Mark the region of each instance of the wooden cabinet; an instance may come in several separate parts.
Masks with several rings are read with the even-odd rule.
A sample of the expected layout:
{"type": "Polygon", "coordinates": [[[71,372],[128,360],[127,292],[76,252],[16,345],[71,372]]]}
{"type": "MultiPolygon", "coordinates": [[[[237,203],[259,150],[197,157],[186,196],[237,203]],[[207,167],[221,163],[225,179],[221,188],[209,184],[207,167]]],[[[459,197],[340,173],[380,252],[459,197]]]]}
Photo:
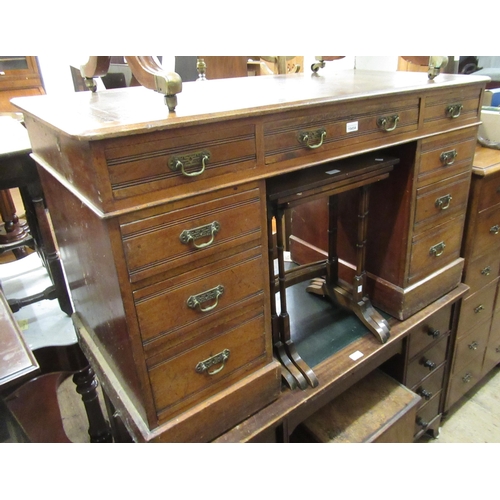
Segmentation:
{"type": "Polygon", "coordinates": [[[462,304],[454,349],[452,371],[446,405],[447,410],[479,382],[500,360],[500,340],[498,323],[500,304],[498,298],[500,247],[500,151],[484,148],[478,145],[476,149],[462,254],[465,258],[464,281],[471,289],[462,304]]]}
{"type": "MultiPolygon", "coordinates": [[[[430,86],[423,74],[347,71],[331,78],[301,74],[185,83],[175,113],[169,113],[159,94],[140,87],[70,95],[15,99],[15,104],[23,111],[45,191],[76,311],[74,321],[83,347],[106,391],[135,441],[211,441],[276,401],[284,402],[312,394],[309,389],[282,400],[281,367],[274,355],[277,342],[272,336],[270,261],[267,228],[267,180],[319,165],[335,170],[335,160],[377,150],[382,156],[390,150],[402,160],[372,194],[373,207],[385,207],[369,219],[380,231],[378,243],[366,255],[388,309],[396,317],[418,314],[449,293],[447,305],[462,296],[452,294],[459,284],[463,261],[458,254],[464,217],[462,204],[473,152],[468,145],[475,135],[485,78],[443,75],[430,86]],[[452,165],[444,165],[441,154],[456,148],[459,154],[452,165]],[[432,214],[432,200],[441,199],[437,212],[432,214]],[[419,215],[414,219],[418,188],[419,215]]],[[[385,345],[366,338],[363,345],[378,355],[367,360],[372,370],[399,350],[399,337],[385,345]]],[[[338,381],[329,365],[318,369],[319,386],[313,389],[331,397],[338,381]]],[[[414,349],[436,355],[436,365],[445,366],[448,333],[441,339],[414,349]]],[[[394,329],[401,338],[428,315],[394,329]]],[[[352,360],[344,360],[347,374],[352,360]]],[[[361,359],[359,374],[367,370],[361,359]]],[[[414,385],[426,378],[418,374],[414,385]]]]}

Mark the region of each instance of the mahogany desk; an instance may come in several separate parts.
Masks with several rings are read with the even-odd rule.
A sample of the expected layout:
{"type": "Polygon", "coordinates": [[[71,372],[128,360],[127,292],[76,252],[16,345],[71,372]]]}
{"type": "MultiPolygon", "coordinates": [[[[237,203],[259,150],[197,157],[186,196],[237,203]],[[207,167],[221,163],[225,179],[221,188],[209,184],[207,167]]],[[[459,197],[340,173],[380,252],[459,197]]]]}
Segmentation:
{"type": "MultiPolygon", "coordinates": [[[[482,97],[488,78],[443,74],[430,83],[423,73],[348,70],[329,76],[302,74],[216,80],[184,84],[175,113],[169,113],[160,95],[143,88],[14,99],[13,103],[23,111],[76,310],[74,317],[82,346],[111,401],[135,441],[212,441],[265,407],[307,397],[324,383],[283,399],[280,380],[283,368],[274,357],[271,324],[267,223],[266,180],[321,164],[334,169],[333,161],[373,151],[386,151],[400,160],[394,171],[371,192],[370,209],[378,223],[368,235],[367,288],[374,306],[404,322],[459,287],[463,266],[460,250],[466,204],[451,202],[468,190],[482,97]]],[[[398,327],[394,327],[393,341],[376,346],[378,364],[397,350],[398,327]]],[[[343,277],[352,283],[349,247],[345,250],[343,277]]],[[[342,226],[349,243],[348,214],[342,226]]]]}

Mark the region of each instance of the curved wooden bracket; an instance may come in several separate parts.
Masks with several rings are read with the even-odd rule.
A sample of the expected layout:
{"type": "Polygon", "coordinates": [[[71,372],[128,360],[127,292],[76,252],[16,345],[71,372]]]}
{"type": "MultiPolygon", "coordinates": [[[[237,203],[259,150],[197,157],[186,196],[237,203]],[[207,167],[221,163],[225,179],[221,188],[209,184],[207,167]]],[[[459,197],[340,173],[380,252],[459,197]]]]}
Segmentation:
{"type": "Polygon", "coordinates": [[[95,92],[97,88],[94,78],[99,77],[106,75],[109,69],[110,64],[111,56],[89,56],[88,61],[84,64],[80,66],[80,72],[85,81],[86,86],[93,92],[95,92]]]}

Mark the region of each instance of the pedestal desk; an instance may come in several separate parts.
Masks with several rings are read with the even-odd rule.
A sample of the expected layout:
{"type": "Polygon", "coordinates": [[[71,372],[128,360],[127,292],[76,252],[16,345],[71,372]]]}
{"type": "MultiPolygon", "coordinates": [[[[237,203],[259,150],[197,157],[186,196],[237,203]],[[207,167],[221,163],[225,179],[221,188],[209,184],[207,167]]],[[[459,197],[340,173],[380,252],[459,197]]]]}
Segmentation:
{"type": "MultiPolygon", "coordinates": [[[[23,111],[47,199],[76,311],[74,319],[84,349],[117,411],[136,441],[212,441],[274,401],[282,401],[282,364],[278,363],[272,327],[270,271],[268,250],[266,184],[271,178],[324,164],[327,171],[335,170],[335,160],[371,152],[398,157],[399,162],[370,197],[370,210],[379,206],[377,216],[369,218],[368,245],[366,260],[368,294],[374,306],[403,322],[429,307],[435,311],[444,295],[447,305],[458,298],[463,262],[459,255],[466,203],[454,203],[468,186],[483,91],[488,78],[443,74],[431,82],[423,73],[350,71],[328,76],[302,74],[216,80],[184,84],[175,113],[169,113],[161,95],[143,88],[136,88],[14,99],[13,103],[23,111]]],[[[386,344],[377,343],[380,364],[398,349],[394,338],[401,339],[412,329],[405,323],[386,344]]],[[[322,365],[318,365],[318,386],[284,391],[306,396],[322,390],[322,365]]],[[[329,380],[335,384],[334,367],[329,363],[329,380]]]]}

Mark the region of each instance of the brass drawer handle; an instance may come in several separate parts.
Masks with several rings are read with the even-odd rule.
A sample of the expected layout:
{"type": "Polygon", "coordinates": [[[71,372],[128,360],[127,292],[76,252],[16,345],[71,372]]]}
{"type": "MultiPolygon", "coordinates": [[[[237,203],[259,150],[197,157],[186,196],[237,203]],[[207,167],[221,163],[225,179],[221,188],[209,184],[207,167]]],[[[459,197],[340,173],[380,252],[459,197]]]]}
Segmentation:
{"type": "Polygon", "coordinates": [[[441,242],[437,244],[430,248],[429,253],[431,255],[435,257],[438,257],[442,255],[444,251],[446,246],[444,242],[441,242]]]}
{"type": "Polygon", "coordinates": [[[444,166],[449,166],[453,164],[458,155],[457,149],[453,149],[455,150],[452,150],[441,153],[440,158],[440,159],[444,166]]]}
{"type": "Polygon", "coordinates": [[[500,226],[498,225],[494,225],[496,226],[492,226],[489,231],[491,234],[495,235],[499,234],[500,230],[500,226]]]}
{"type": "Polygon", "coordinates": [[[322,146],[327,133],[325,129],[323,128],[314,131],[306,132],[300,132],[298,139],[301,144],[303,144],[310,149],[314,149],[318,148],[322,146]]]}
{"type": "Polygon", "coordinates": [[[500,346],[498,346],[495,350],[496,353],[500,353],[500,346]]]}
{"type": "Polygon", "coordinates": [[[485,308],[482,304],[480,305],[475,308],[474,307],[474,311],[476,314],[484,310],[485,308]]]}
{"type": "Polygon", "coordinates": [[[195,370],[196,372],[201,374],[205,372],[209,375],[212,376],[218,373],[225,367],[225,363],[229,357],[230,353],[230,349],[224,349],[223,351],[203,361],[201,361],[196,365],[195,370]],[[221,364],[221,366],[213,371],[208,371],[211,367],[218,364],[221,364]]]}
{"type": "Polygon", "coordinates": [[[491,268],[492,267],[489,266],[485,267],[485,268],[481,270],[481,274],[485,276],[489,276],[491,272],[491,268]]]}
{"type": "Polygon", "coordinates": [[[215,236],[220,230],[220,226],[219,222],[215,221],[209,224],[195,228],[187,230],[183,230],[179,236],[181,243],[186,244],[192,241],[195,248],[200,249],[207,247],[213,243],[215,236]],[[197,244],[196,241],[197,239],[204,238],[211,236],[210,240],[204,243],[197,244]]]}
{"type": "Polygon", "coordinates": [[[477,349],[479,345],[476,341],[475,341],[468,345],[468,346],[470,350],[477,350],[477,349]]]}
{"type": "Polygon", "coordinates": [[[459,117],[463,109],[463,105],[459,103],[458,104],[454,104],[447,106],[446,111],[447,116],[450,118],[454,119],[459,117]]]}
{"type": "Polygon", "coordinates": [[[183,175],[188,177],[192,177],[200,175],[205,171],[207,163],[210,158],[210,153],[206,151],[202,151],[182,156],[172,157],[169,161],[169,166],[171,170],[176,171],[180,168],[183,175]],[[191,172],[187,172],[185,168],[197,167],[201,162],[201,169],[197,171],[191,172]]]}
{"type": "Polygon", "coordinates": [[[212,289],[202,293],[195,295],[189,297],[187,301],[187,306],[192,309],[199,307],[200,312],[207,312],[213,310],[218,304],[219,298],[224,292],[224,288],[222,285],[218,285],[218,286],[212,289]],[[215,300],[215,303],[210,306],[203,308],[202,305],[205,302],[212,301],[215,300]]]}
{"type": "Polygon", "coordinates": [[[449,194],[446,195],[436,199],[435,204],[436,208],[443,210],[444,210],[448,209],[452,200],[452,196],[449,194]]]}
{"type": "Polygon", "coordinates": [[[379,117],[377,120],[377,126],[381,129],[387,132],[389,132],[395,130],[397,126],[399,120],[399,116],[400,115],[396,114],[395,115],[383,117],[379,117]]]}
{"type": "Polygon", "coordinates": [[[472,379],[472,375],[469,373],[467,373],[462,379],[463,382],[465,383],[469,383],[472,379]]]}

